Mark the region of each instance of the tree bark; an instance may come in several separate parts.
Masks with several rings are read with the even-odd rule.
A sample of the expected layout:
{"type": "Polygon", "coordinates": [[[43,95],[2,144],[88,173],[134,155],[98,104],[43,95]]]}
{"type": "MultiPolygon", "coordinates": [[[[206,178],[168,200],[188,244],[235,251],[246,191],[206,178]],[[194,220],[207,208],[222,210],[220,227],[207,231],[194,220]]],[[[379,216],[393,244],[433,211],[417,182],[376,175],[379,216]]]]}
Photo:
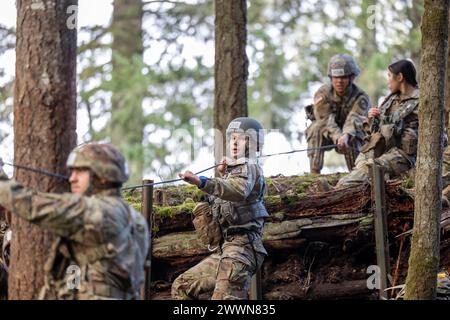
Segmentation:
{"type": "Polygon", "coordinates": [[[441,201],[442,183],[441,179],[442,167],[444,120],[444,104],[447,60],[448,36],[449,0],[436,1],[426,0],[422,24],[421,88],[427,88],[420,91],[419,110],[419,130],[418,153],[415,187],[416,191],[414,221],[414,226],[405,295],[407,300],[426,299],[434,299],[436,295],[436,276],[439,264],[439,248],[440,238],[439,229],[442,206],[441,201]]]}
{"type": "MultiPolygon", "coordinates": [[[[447,50],[447,79],[445,91],[445,126],[447,130],[447,138],[449,142],[450,140],[450,121],[449,123],[450,117],[450,66],[450,60],[449,56],[450,54],[450,50],[447,50]]],[[[449,19],[449,29],[450,27],[450,17],[449,19]]],[[[448,41],[450,41],[450,33],[449,36],[448,41]]]]}
{"type": "Polygon", "coordinates": [[[143,63],[143,48],[142,25],[143,9],[141,0],[115,0],[111,30],[113,38],[112,49],[112,60],[113,64],[112,79],[113,87],[111,120],[110,125],[112,143],[120,149],[128,161],[130,173],[129,183],[138,183],[142,181],[144,157],[143,148],[143,137],[145,122],[142,106],[144,94],[139,82],[143,63]]]}
{"type": "MultiPolygon", "coordinates": [[[[15,163],[67,175],[66,162],[68,155],[76,143],[76,28],[69,28],[68,19],[70,15],[67,10],[69,6],[77,5],[77,0],[39,1],[17,0],[17,26],[16,71],[14,98],[14,159],[15,163]]],[[[43,266],[48,254],[53,236],[49,233],[13,216],[12,223],[13,234],[11,248],[11,272],[9,276],[9,299],[36,299],[43,284],[44,276],[43,266]]],[[[67,182],[50,177],[15,169],[15,179],[22,184],[40,191],[51,192],[61,192],[69,190],[67,182]]]]}
{"type": "Polygon", "coordinates": [[[214,113],[215,143],[215,158],[217,163],[226,153],[226,129],[230,121],[237,117],[244,117],[248,115],[247,104],[247,89],[248,67],[248,60],[246,52],[247,34],[247,0],[237,0],[233,1],[225,0],[215,0],[215,90],[214,113]]]}

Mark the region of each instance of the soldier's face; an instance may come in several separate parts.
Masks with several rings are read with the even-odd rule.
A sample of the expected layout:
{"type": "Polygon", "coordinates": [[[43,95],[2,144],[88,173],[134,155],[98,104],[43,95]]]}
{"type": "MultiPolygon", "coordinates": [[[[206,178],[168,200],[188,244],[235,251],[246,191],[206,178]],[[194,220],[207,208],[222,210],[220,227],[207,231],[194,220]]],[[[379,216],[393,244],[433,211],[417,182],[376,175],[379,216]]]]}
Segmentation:
{"type": "Polygon", "coordinates": [[[337,94],[341,96],[344,95],[345,91],[349,85],[351,80],[351,78],[347,76],[342,76],[344,77],[331,77],[331,81],[333,88],[336,92],[337,94]]]}
{"type": "Polygon", "coordinates": [[[71,174],[69,180],[71,188],[71,192],[75,194],[83,194],[88,190],[90,182],[90,171],[87,169],[77,168],[75,168],[71,170],[71,174]]]}
{"type": "Polygon", "coordinates": [[[401,82],[399,78],[401,77],[401,73],[400,75],[396,75],[390,71],[388,71],[388,87],[391,92],[394,93],[399,91],[401,86],[401,82]]]}
{"type": "Polygon", "coordinates": [[[230,139],[230,153],[232,158],[236,160],[242,157],[245,157],[246,143],[246,137],[244,134],[236,133],[232,133],[230,139]]]}

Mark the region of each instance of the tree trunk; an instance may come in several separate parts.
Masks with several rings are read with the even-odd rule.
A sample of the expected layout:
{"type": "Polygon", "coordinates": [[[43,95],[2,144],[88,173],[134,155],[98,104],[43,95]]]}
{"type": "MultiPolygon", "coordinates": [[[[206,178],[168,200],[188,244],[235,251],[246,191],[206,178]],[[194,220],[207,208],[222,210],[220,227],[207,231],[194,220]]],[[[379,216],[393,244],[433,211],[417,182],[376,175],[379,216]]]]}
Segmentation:
{"type": "Polygon", "coordinates": [[[215,91],[214,114],[215,142],[215,158],[218,163],[225,153],[226,137],[225,132],[230,121],[237,117],[244,117],[248,115],[247,104],[248,59],[246,53],[247,33],[246,24],[247,4],[246,0],[215,0],[215,91]]]}
{"type": "MultiPolygon", "coordinates": [[[[447,79],[445,93],[445,126],[447,130],[447,138],[450,143],[450,121],[449,123],[450,117],[450,67],[450,60],[449,56],[450,54],[450,50],[448,50],[447,57],[447,79]]],[[[449,29],[450,27],[450,17],[449,19],[449,29]]],[[[450,33],[449,36],[448,41],[450,41],[450,33]]]]}
{"type": "MultiPolygon", "coordinates": [[[[76,144],[76,28],[69,28],[68,20],[71,15],[67,13],[68,6],[77,5],[77,0],[60,0],[46,1],[18,0],[16,61],[16,73],[14,99],[14,159],[15,163],[66,175],[66,161],[69,153],[76,144]]],[[[44,280],[43,266],[48,254],[53,236],[49,233],[13,216],[12,223],[11,272],[9,276],[9,299],[33,299],[37,297],[44,280]]],[[[15,174],[16,181],[40,191],[53,192],[67,191],[68,184],[54,178],[16,169],[15,174]]]]}
{"type": "Polygon", "coordinates": [[[439,228],[442,206],[441,201],[442,183],[441,179],[442,167],[444,120],[444,104],[447,60],[449,4],[449,0],[426,0],[422,24],[421,88],[427,88],[420,91],[419,116],[419,131],[418,154],[415,187],[416,188],[414,226],[405,297],[407,299],[434,299],[436,295],[436,276],[439,264],[439,247],[440,239],[439,228]]]}
{"type": "Polygon", "coordinates": [[[111,30],[113,38],[112,49],[112,60],[113,64],[112,79],[112,109],[110,126],[112,143],[120,149],[128,161],[130,173],[130,183],[137,183],[142,181],[144,156],[143,151],[143,135],[145,123],[142,106],[145,88],[141,86],[142,82],[143,48],[142,25],[143,9],[141,0],[115,0],[111,30]]]}

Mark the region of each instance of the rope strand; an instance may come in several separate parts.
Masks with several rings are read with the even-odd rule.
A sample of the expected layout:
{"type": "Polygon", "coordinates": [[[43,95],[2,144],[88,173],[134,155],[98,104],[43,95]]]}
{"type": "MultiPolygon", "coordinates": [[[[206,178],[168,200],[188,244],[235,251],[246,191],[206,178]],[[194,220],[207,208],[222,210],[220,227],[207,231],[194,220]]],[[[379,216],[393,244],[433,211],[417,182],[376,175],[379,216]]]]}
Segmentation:
{"type": "MultiPolygon", "coordinates": [[[[57,178],[67,181],[70,179],[67,176],[50,172],[43,170],[15,164],[0,161],[0,165],[5,164],[16,168],[33,172],[57,178]]],[[[328,150],[337,147],[337,144],[333,144],[314,148],[298,149],[285,152],[276,153],[258,156],[258,158],[265,158],[274,156],[292,154],[301,152],[305,152],[315,150],[328,150]]],[[[122,191],[140,188],[148,186],[152,186],[171,183],[182,181],[185,179],[180,178],[176,178],[178,179],[165,180],[158,182],[147,184],[143,184],[125,187],[121,189],[122,191]]],[[[207,168],[195,173],[197,175],[217,167],[221,164],[217,164],[207,168]]],[[[358,149],[350,147],[347,148],[359,151],[358,149]]]]}
{"type": "MultiPolygon", "coordinates": [[[[332,149],[338,146],[336,145],[338,144],[332,144],[334,145],[330,145],[313,148],[302,149],[292,150],[287,152],[283,152],[259,156],[258,158],[265,158],[280,155],[290,154],[308,151],[315,150],[323,150],[332,149]]],[[[184,179],[180,178],[177,179],[167,180],[154,183],[137,185],[133,186],[125,187],[120,190],[124,191],[127,190],[140,188],[148,186],[153,186],[162,184],[166,184],[180,181],[184,181],[184,179]]],[[[204,172],[219,166],[221,164],[217,164],[215,165],[207,168],[193,174],[197,175],[204,172]]],[[[349,149],[353,149],[359,151],[358,149],[350,147],[347,148],[349,149]]]]}
{"type": "MultiPolygon", "coordinates": [[[[144,184],[126,187],[125,187],[121,189],[122,191],[127,190],[140,188],[148,186],[152,186],[161,184],[174,183],[172,182],[184,181],[184,179],[180,178],[177,179],[167,180],[154,183],[144,184]]],[[[217,165],[212,166],[195,173],[193,174],[197,175],[204,172],[217,167],[221,164],[217,164],[217,165]]]]}
{"type": "Polygon", "coordinates": [[[3,164],[20,169],[29,171],[45,175],[61,179],[68,181],[69,179],[67,176],[55,173],[50,172],[45,170],[33,168],[25,166],[6,162],[2,162],[3,164]]]}

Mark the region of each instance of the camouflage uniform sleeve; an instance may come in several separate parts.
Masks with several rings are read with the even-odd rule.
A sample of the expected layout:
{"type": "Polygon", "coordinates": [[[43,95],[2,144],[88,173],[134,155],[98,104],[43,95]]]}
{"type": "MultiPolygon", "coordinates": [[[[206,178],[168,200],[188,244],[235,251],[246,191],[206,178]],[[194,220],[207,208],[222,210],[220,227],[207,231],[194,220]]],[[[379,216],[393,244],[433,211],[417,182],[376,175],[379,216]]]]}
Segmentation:
{"type": "Polygon", "coordinates": [[[84,216],[89,205],[86,199],[80,195],[68,194],[53,194],[36,192],[22,186],[13,180],[9,181],[0,181],[0,205],[4,207],[18,216],[32,223],[51,230],[61,236],[68,237],[83,228],[84,222],[84,216]]]}
{"type": "Polygon", "coordinates": [[[354,137],[358,137],[362,138],[364,137],[364,133],[363,129],[366,122],[367,126],[367,118],[370,102],[368,96],[363,94],[357,99],[353,105],[351,110],[346,118],[343,128],[342,132],[345,134],[346,133],[354,137]]]}
{"type": "Polygon", "coordinates": [[[321,86],[314,95],[314,101],[313,105],[314,107],[313,109],[315,118],[320,121],[323,120],[327,120],[332,113],[332,111],[329,103],[327,99],[327,87],[325,86],[321,86]]]}
{"type": "Polygon", "coordinates": [[[331,139],[335,142],[338,140],[342,133],[342,131],[336,122],[334,113],[327,99],[328,90],[327,86],[323,86],[314,94],[314,115],[317,121],[322,122],[324,128],[326,127],[328,133],[331,139]]]}
{"type": "Polygon", "coordinates": [[[404,125],[403,129],[401,133],[401,149],[409,155],[411,156],[415,156],[417,152],[418,134],[418,128],[419,124],[418,119],[418,109],[417,105],[413,112],[412,112],[406,117],[404,121],[404,125]]]}
{"type": "Polygon", "coordinates": [[[227,201],[244,201],[249,195],[253,189],[255,184],[257,174],[255,165],[246,164],[241,166],[238,170],[232,171],[227,178],[215,178],[209,179],[201,190],[207,193],[227,201]]]}

